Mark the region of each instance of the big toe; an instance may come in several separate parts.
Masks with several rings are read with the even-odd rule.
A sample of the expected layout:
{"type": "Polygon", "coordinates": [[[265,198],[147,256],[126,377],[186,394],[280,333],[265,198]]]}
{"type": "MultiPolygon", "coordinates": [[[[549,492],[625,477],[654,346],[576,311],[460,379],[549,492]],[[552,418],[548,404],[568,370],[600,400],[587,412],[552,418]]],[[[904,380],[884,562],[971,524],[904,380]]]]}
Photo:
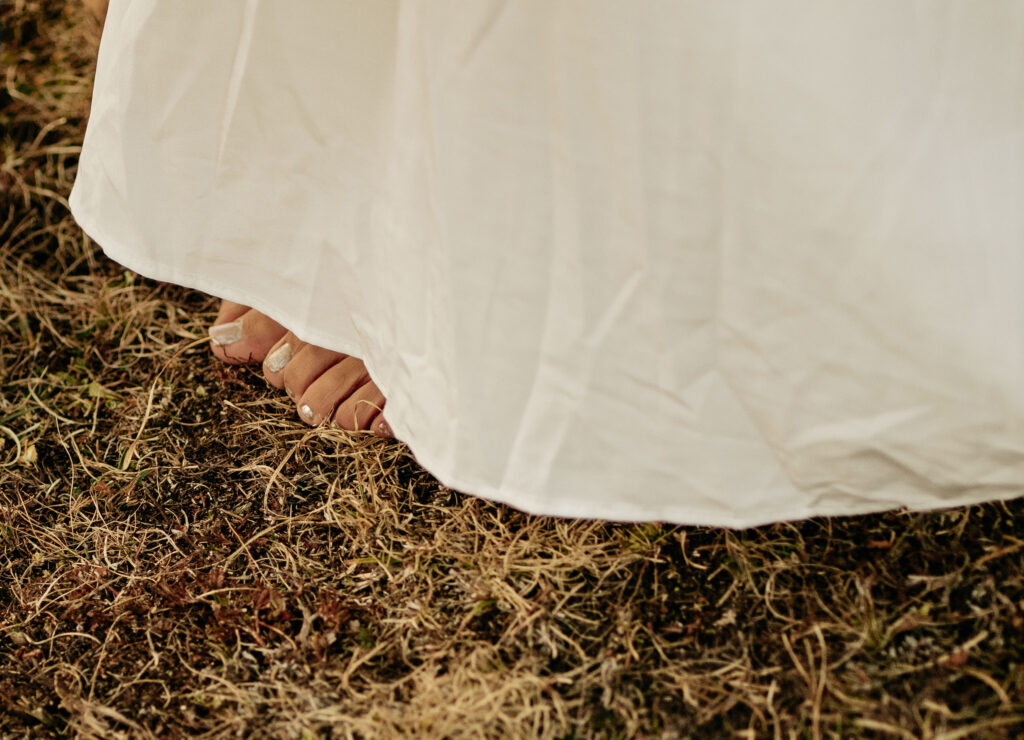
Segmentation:
{"type": "Polygon", "coordinates": [[[225,301],[222,304],[217,321],[209,330],[212,352],[222,361],[232,364],[242,364],[262,362],[271,348],[286,334],[286,329],[275,321],[255,310],[225,301]]]}

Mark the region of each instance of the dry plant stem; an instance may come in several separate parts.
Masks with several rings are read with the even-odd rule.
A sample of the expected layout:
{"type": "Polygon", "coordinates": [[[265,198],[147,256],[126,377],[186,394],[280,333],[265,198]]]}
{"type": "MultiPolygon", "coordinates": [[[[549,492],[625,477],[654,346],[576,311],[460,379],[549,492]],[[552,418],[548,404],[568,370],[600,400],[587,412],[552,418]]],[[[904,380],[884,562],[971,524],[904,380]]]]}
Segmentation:
{"type": "Polygon", "coordinates": [[[222,367],[202,345],[216,305],[212,298],[138,278],[109,262],[79,231],[65,209],[87,110],[97,24],[80,4],[45,1],[0,5],[4,71],[0,106],[0,737],[65,733],[86,737],[230,736],[447,737],[1012,738],[1024,733],[1024,507],[1020,501],[925,514],[901,513],[770,526],[741,532],[537,518],[447,490],[422,471],[402,445],[325,429],[309,430],[292,418],[292,406],[250,369],[222,367]]]}

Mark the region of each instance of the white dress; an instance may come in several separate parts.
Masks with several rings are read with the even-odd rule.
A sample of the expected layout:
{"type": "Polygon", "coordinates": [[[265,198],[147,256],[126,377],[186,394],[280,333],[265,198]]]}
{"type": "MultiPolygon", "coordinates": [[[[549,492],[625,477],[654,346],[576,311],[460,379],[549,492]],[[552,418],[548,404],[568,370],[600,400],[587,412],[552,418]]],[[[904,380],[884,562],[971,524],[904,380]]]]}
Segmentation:
{"type": "Polygon", "coordinates": [[[312,343],[361,357],[388,400],[385,416],[424,467],[454,488],[544,514],[740,526],[818,515],[854,514],[902,506],[923,509],[1024,495],[1024,4],[1018,0],[772,0],[429,0],[141,0],[113,1],[103,36],[91,118],[71,203],[76,219],[112,258],[139,272],[256,307],[312,343]]]}

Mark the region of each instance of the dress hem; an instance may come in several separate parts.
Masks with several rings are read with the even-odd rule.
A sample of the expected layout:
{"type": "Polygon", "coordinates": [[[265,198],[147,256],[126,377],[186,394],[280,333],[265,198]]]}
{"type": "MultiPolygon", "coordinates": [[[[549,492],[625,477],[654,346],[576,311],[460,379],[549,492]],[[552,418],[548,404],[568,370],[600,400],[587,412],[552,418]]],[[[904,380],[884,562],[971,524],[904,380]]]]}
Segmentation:
{"type": "MultiPolygon", "coordinates": [[[[737,530],[814,517],[853,516],[896,510],[909,511],[933,511],[995,500],[1010,500],[1021,494],[1010,491],[1002,494],[989,492],[963,500],[933,507],[893,506],[893,502],[873,501],[857,507],[834,511],[806,508],[778,511],[771,518],[741,519],[716,515],[695,517],[692,510],[654,512],[627,507],[610,506],[603,502],[601,514],[590,513],[575,499],[542,502],[514,491],[509,491],[457,474],[439,460],[442,456],[417,438],[403,422],[403,408],[389,400],[387,420],[397,439],[407,445],[418,463],[447,488],[506,505],[532,515],[592,519],[623,523],[659,522],[695,526],[725,527],[737,530]]],[[[292,320],[262,302],[243,295],[232,286],[192,273],[186,273],[165,264],[137,259],[122,242],[105,231],[82,205],[76,186],[68,199],[72,214],[84,233],[96,242],[110,259],[147,278],[178,285],[249,306],[265,314],[311,343],[362,359],[369,374],[386,398],[392,398],[387,381],[375,370],[373,362],[356,340],[342,341],[292,320]]]]}

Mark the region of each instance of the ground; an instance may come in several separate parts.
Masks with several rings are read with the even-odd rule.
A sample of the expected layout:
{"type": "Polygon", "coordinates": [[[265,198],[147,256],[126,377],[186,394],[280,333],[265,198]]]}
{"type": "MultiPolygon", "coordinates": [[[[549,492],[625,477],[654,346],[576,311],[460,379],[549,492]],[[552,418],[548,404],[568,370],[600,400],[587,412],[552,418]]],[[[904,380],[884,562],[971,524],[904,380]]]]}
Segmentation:
{"type": "Polygon", "coordinates": [[[66,207],[87,111],[98,26],[75,2],[18,0],[0,5],[0,542],[0,737],[65,733],[85,737],[259,734],[274,737],[684,737],[1009,738],[1024,732],[1024,500],[943,511],[813,520],[744,530],[604,523],[535,517],[443,488],[396,442],[301,426],[287,400],[252,369],[223,367],[203,344],[217,304],[206,296],[139,278],[107,260],[74,224],[66,207]]]}

